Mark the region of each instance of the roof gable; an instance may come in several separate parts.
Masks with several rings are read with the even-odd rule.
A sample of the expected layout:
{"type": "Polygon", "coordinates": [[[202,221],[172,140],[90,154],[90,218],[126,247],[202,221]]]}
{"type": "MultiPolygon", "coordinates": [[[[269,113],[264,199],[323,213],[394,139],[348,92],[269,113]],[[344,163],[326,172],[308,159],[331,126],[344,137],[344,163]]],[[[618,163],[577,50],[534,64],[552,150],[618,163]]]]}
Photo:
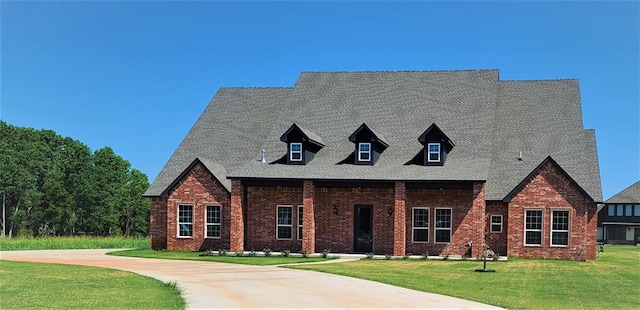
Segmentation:
{"type": "Polygon", "coordinates": [[[572,185],[579,189],[579,190],[589,202],[594,202],[594,199],[577,183],[573,179],[551,156],[548,156],[534,169],[516,186],[504,197],[503,201],[509,203],[512,199],[545,165],[549,163],[553,165],[562,175],[570,181],[572,185]]]}
{"type": "Polygon", "coordinates": [[[371,128],[364,123],[363,123],[349,136],[348,140],[351,142],[355,143],[358,141],[358,137],[361,133],[365,133],[371,136],[375,142],[379,143],[383,148],[388,148],[389,144],[384,137],[380,134],[371,129],[371,128]]]}
{"type": "Polygon", "coordinates": [[[640,203],[640,181],[636,182],[625,189],[605,201],[605,203],[640,203]]]}
{"type": "Polygon", "coordinates": [[[431,142],[435,142],[437,141],[431,141],[428,137],[437,137],[439,143],[443,143],[446,148],[447,153],[454,147],[454,143],[447,136],[434,122],[419,136],[418,140],[421,144],[425,145],[425,143],[431,142]]]}
{"type": "Polygon", "coordinates": [[[288,142],[289,138],[289,135],[293,132],[299,132],[308,141],[320,147],[326,146],[325,145],[320,136],[308,130],[301,127],[295,123],[293,123],[293,125],[280,137],[280,141],[284,142],[288,142]]]}

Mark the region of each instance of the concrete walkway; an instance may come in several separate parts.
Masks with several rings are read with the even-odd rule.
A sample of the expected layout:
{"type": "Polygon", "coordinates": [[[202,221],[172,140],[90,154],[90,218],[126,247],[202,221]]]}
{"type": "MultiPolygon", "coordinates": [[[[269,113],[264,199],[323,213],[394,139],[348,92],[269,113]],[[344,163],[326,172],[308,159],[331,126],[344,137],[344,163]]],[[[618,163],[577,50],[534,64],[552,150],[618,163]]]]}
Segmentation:
{"type": "Polygon", "coordinates": [[[281,268],[273,266],[258,266],[205,262],[121,257],[104,255],[110,250],[54,250],[32,251],[8,251],[0,252],[0,259],[5,260],[69,264],[104,267],[130,271],[158,279],[164,282],[175,281],[184,289],[184,297],[190,309],[354,309],[500,309],[492,306],[441,295],[421,292],[365,280],[316,272],[281,268]]]}

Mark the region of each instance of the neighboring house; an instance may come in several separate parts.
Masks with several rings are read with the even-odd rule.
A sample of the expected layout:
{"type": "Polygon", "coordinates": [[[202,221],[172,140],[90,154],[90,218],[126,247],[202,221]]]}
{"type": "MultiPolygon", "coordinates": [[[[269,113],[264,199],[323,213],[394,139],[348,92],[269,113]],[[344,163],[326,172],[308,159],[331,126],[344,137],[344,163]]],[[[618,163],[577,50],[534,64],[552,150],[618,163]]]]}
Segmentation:
{"type": "Polygon", "coordinates": [[[151,244],[153,249],[191,250],[226,249],[231,251],[258,250],[321,252],[325,249],[340,253],[413,254],[481,256],[484,239],[498,255],[586,260],[595,258],[597,205],[602,199],[594,130],[584,130],[578,80],[501,81],[497,70],[372,72],[304,72],[292,88],[221,88],[144,195],[151,198],[151,244]]]}
{"type": "Polygon", "coordinates": [[[611,244],[629,244],[640,243],[640,180],[632,185],[605,201],[603,208],[599,210],[598,217],[598,223],[597,240],[611,244]]]}

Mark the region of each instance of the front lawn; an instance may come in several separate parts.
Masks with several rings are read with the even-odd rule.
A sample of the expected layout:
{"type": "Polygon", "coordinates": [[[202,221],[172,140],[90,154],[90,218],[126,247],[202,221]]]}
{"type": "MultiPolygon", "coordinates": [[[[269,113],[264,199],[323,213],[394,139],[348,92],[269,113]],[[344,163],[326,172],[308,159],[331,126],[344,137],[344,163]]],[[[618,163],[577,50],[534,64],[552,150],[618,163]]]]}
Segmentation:
{"type": "Polygon", "coordinates": [[[262,256],[237,256],[233,253],[229,253],[225,256],[200,256],[201,253],[197,252],[165,251],[145,250],[125,250],[107,253],[110,255],[134,257],[166,259],[204,261],[256,265],[274,265],[300,263],[316,262],[330,259],[332,258],[310,257],[286,257],[276,254],[268,257],[262,256]]]}
{"type": "Polygon", "coordinates": [[[485,303],[511,309],[638,309],[640,303],[640,247],[630,246],[607,246],[598,260],[585,262],[549,260],[510,259],[506,262],[489,262],[489,268],[496,269],[496,273],[478,273],[473,270],[483,267],[481,262],[463,261],[401,260],[375,260],[365,259],[357,261],[337,264],[305,265],[295,266],[290,268],[319,271],[371,280],[422,291],[442,294],[485,303]]]}
{"type": "Polygon", "coordinates": [[[4,261],[0,261],[0,309],[152,309],[185,309],[185,304],[178,288],[172,284],[167,284],[151,278],[124,271],[103,268],[65,265],[4,261]]]}
{"type": "Polygon", "coordinates": [[[108,237],[94,237],[69,236],[65,237],[45,237],[23,238],[0,238],[0,251],[21,250],[38,250],[61,249],[104,249],[127,248],[149,248],[149,238],[137,238],[112,236],[108,237]]]}

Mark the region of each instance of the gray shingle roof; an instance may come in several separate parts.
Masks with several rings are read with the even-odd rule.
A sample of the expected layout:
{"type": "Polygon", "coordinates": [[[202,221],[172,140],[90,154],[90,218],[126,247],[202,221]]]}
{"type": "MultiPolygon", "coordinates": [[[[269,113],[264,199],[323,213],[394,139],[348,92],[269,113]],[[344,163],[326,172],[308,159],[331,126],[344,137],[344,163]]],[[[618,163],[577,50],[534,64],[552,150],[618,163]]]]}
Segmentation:
{"type": "Polygon", "coordinates": [[[618,193],[612,197],[605,201],[605,203],[640,203],[640,180],[627,188],[618,193]]]}
{"type": "MultiPolygon", "coordinates": [[[[551,81],[499,81],[497,70],[468,70],[464,71],[352,72],[303,72],[293,88],[277,89],[221,89],[160,173],[146,194],[150,196],[160,195],[196,157],[211,165],[218,164],[225,168],[228,178],[269,178],[284,179],[444,181],[487,181],[487,200],[501,200],[549,155],[596,201],[602,201],[594,131],[583,130],[578,86],[575,80],[551,81]],[[288,150],[279,138],[294,123],[323,142],[324,146],[307,165],[289,165],[278,163],[288,150]],[[362,122],[375,130],[389,145],[373,167],[343,163],[355,150],[348,138],[362,122]],[[434,122],[457,145],[448,155],[444,166],[425,166],[408,164],[424,148],[417,139],[434,122]],[[265,149],[268,163],[264,164],[256,160],[261,148],[265,149]],[[524,156],[522,162],[516,159],[521,150],[524,156]]],[[[228,187],[229,181],[213,172],[228,187]]]]}

